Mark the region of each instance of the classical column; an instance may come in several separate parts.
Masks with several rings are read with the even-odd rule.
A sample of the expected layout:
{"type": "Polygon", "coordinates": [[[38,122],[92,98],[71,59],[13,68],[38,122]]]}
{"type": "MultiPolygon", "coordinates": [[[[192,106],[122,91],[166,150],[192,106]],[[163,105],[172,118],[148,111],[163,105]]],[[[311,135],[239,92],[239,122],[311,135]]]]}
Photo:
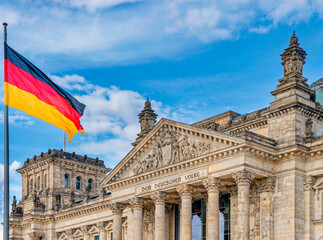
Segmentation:
{"type": "Polygon", "coordinates": [[[244,170],[232,173],[232,176],[236,183],[238,188],[238,217],[237,221],[238,235],[238,239],[243,240],[249,240],[250,223],[249,218],[250,205],[249,204],[249,192],[250,184],[251,180],[253,180],[256,174],[252,172],[244,169],[244,170]]]}
{"type": "Polygon", "coordinates": [[[166,238],[166,230],[165,211],[165,206],[166,194],[163,192],[158,191],[151,194],[151,197],[155,204],[155,240],[165,240],[166,238]]]}
{"type": "Polygon", "coordinates": [[[220,179],[214,177],[210,177],[210,178],[203,181],[203,185],[204,185],[207,191],[207,219],[206,217],[207,223],[207,227],[206,231],[208,240],[219,240],[219,191],[220,179]]]}
{"type": "Polygon", "coordinates": [[[263,240],[270,240],[274,238],[274,194],[275,182],[275,178],[271,177],[263,179],[260,182],[259,188],[260,192],[260,238],[263,240]]]}
{"type": "Polygon", "coordinates": [[[116,202],[114,203],[109,204],[109,208],[112,210],[113,216],[113,239],[116,240],[122,240],[122,212],[124,208],[124,205],[116,202]]]}
{"type": "Polygon", "coordinates": [[[304,217],[304,231],[305,229],[304,235],[304,239],[307,240],[313,240],[314,238],[314,231],[312,221],[314,217],[314,191],[313,187],[314,183],[316,180],[316,178],[312,176],[307,176],[305,177],[304,188],[304,210],[305,208],[304,217]]]}
{"type": "Polygon", "coordinates": [[[105,229],[105,224],[104,222],[100,222],[95,225],[98,227],[99,231],[99,239],[106,240],[107,238],[107,231],[105,229]]]}
{"type": "Polygon", "coordinates": [[[181,225],[180,240],[191,240],[192,238],[192,203],[193,191],[193,187],[189,185],[182,185],[177,188],[177,192],[179,193],[181,200],[181,212],[180,223],[181,225]]]}
{"type": "Polygon", "coordinates": [[[83,239],[86,240],[90,240],[89,227],[87,226],[83,226],[82,228],[81,226],[81,230],[83,233],[83,239]]]}
{"type": "Polygon", "coordinates": [[[142,240],[143,238],[143,212],[144,200],[141,198],[136,197],[128,201],[132,207],[133,215],[132,221],[133,219],[133,233],[134,239],[138,240],[142,240]]]}

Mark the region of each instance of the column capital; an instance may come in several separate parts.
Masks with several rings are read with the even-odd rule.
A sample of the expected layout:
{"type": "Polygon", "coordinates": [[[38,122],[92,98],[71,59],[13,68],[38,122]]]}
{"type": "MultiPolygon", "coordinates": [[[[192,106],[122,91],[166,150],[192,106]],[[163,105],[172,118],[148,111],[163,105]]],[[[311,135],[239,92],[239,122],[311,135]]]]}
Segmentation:
{"type": "Polygon", "coordinates": [[[176,189],[179,194],[181,198],[192,198],[194,190],[193,186],[186,184],[182,185],[181,185],[176,188],[178,189],[176,189]]]}
{"type": "Polygon", "coordinates": [[[304,190],[309,190],[313,189],[314,182],[316,181],[316,177],[309,175],[307,176],[305,176],[304,181],[304,190]]]}
{"type": "Polygon", "coordinates": [[[113,202],[115,203],[111,203],[108,205],[114,215],[116,214],[121,215],[124,208],[125,207],[124,204],[117,202],[113,202]]]}
{"type": "Polygon", "coordinates": [[[128,200],[130,201],[128,201],[130,205],[131,205],[133,209],[138,209],[142,210],[144,205],[146,201],[144,199],[137,197],[133,198],[128,200]]]}
{"type": "Polygon", "coordinates": [[[171,213],[173,208],[173,204],[168,203],[165,205],[166,213],[169,214],[171,213]]]}
{"type": "Polygon", "coordinates": [[[260,180],[259,188],[260,192],[274,192],[275,188],[276,179],[273,177],[268,177],[260,180]]]}
{"type": "Polygon", "coordinates": [[[166,194],[164,192],[158,191],[156,192],[155,192],[151,194],[150,195],[151,199],[156,203],[154,204],[163,203],[164,205],[166,198],[166,194]]]}
{"type": "Polygon", "coordinates": [[[250,185],[250,183],[255,177],[255,173],[252,171],[251,171],[244,169],[245,170],[234,172],[233,171],[232,176],[238,186],[241,185],[250,185]]]}
{"type": "Polygon", "coordinates": [[[203,183],[204,186],[208,192],[217,192],[217,193],[219,192],[219,188],[221,183],[221,180],[219,178],[213,177],[209,177],[209,178],[204,180],[203,183]]]}

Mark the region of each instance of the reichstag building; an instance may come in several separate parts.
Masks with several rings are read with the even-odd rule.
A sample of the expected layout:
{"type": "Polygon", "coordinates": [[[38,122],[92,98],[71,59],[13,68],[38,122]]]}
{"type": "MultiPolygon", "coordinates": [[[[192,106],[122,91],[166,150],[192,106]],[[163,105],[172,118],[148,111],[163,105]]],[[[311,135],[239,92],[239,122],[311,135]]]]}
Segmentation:
{"type": "MultiPolygon", "coordinates": [[[[296,34],[290,38],[289,45],[281,55],[283,70],[283,77],[277,81],[277,86],[271,93],[275,98],[269,105],[249,113],[241,114],[230,111],[190,124],[163,119],[156,123],[156,115],[148,99],[139,115],[141,130],[133,144],[133,148],[119,163],[114,169],[107,168],[102,160],[65,152],[61,150],[50,150],[25,161],[23,167],[17,170],[22,175],[22,200],[13,199],[10,221],[10,239],[15,240],[199,240],[323,240],[323,107],[316,98],[316,90],[310,87],[302,72],[307,53],[300,47],[296,34]]],[[[323,85],[322,80],[315,84],[316,88],[323,85]]]]}

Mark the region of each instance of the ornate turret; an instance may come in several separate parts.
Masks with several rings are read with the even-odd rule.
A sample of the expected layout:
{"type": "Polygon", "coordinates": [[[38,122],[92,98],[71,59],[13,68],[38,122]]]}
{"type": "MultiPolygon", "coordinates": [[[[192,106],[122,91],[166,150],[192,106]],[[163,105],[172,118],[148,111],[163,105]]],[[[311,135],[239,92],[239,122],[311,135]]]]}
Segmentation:
{"type": "Polygon", "coordinates": [[[306,55],[307,55],[305,51],[300,47],[298,42],[298,38],[295,34],[295,30],[290,40],[289,47],[285,49],[285,53],[281,54],[282,64],[284,67],[284,78],[280,79],[280,83],[278,87],[285,85],[289,83],[299,83],[303,84],[308,87],[306,83],[307,79],[302,76],[303,65],[305,64],[306,55]]]}
{"type": "Polygon", "coordinates": [[[139,116],[139,121],[141,125],[141,131],[136,139],[136,141],[131,145],[135,146],[146,136],[155,125],[157,116],[157,114],[155,114],[151,107],[151,104],[148,97],[144,107],[144,108],[138,116],[139,116]]]}
{"type": "Polygon", "coordinates": [[[299,46],[298,39],[294,31],[292,36],[290,40],[288,48],[287,47],[282,55],[281,53],[282,64],[284,68],[284,78],[280,79],[276,89],[270,93],[275,96],[275,104],[271,106],[274,107],[280,100],[285,99],[283,102],[286,103],[290,103],[290,101],[298,101],[300,96],[303,99],[310,100],[310,96],[314,94],[307,83],[307,79],[303,77],[303,66],[305,63],[306,56],[306,52],[299,46]],[[292,95],[295,98],[291,99],[292,95]],[[286,97],[290,99],[287,101],[286,97]]]}

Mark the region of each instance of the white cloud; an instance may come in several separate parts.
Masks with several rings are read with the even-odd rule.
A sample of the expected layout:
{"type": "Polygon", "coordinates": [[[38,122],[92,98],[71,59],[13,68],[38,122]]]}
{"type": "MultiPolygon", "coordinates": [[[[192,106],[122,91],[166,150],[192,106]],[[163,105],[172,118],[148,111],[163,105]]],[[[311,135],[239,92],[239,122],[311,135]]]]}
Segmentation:
{"type": "Polygon", "coordinates": [[[74,7],[86,7],[89,11],[93,12],[101,8],[107,8],[115,6],[126,3],[133,3],[141,1],[139,0],[98,0],[90,0],[92,1],[84,0],[70,0],[70,5],[74,7]]]}
{"type": "Polygon", "coordinates": [[[11,16],[4,16],[14,23],[9,22],[10,40],[17,50],[42,63],[45,54],[60,56],[59,63],[55,62],[55,67],[62,68],[66,63],[85,66],[92,65],[92,63],[110,65],[142,62],[157,58],[169,58],[181,54],[188,54],[190,48],[206,43],[230,39],[236,39],[249,32],[264,34],[280,24],[297,24],[316,16],[322,17],[323,11],[323,5],[321,0],[284,0],[280,1],[254,0],[238,0],[221,1],[206,0],[202,1],[194,0],[156,1],[118,0],[107,1],[101,0],[86,1],[82,0],[72,0],[68,1],[57,0],[53,1],[46,1],[46,5],[32,4],[27,5],[25,1],[15,2],[15,5],[8,3],[1,9],[11,16]],[[84,8],[93,11],[87,13],[84,8]],[[69,55],[74,60],[69,61],[69,55]],[[112,6],[123,5],[114,8],[112,6]]]}
{"type": "MultiPolygon", "coordinates": [[[[86,106],[83,117],[80,119],[87,135],[86,140],[74,149],[77,153],[92,154],[97,155],[98,153],[104,156],[105,159],[116,162],[121,160],[132,147],[130,143],[134,141],[140,131],[140,126],[138,120],[138,115],[143,108],[146,98],[139,93],[134,91],[120,89],[114,86],[108,87],[103,87],[89,83],[84,77],[77,75],[66,75],[61,77],[57,76],[51,76],[54,82],[67,89],[72,90],[77,90],[78,94],[74,96],[86,106]]],[[[180,109],[176,109],[164,105],[160,102],[152,100],[152,107],[158,115],[159,119],[163,117],[178,120],[186,119],[190,112],[180,109]]]]}

